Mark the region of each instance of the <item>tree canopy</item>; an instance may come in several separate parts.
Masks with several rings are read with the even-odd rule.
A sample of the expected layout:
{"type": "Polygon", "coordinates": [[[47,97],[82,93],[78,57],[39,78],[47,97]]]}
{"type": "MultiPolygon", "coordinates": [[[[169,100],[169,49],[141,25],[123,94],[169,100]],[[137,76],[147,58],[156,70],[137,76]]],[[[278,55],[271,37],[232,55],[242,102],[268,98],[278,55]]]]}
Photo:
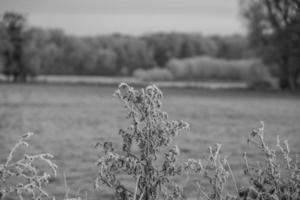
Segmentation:
{"type": "Polygon", "coordinates": [[[241,10],[248,27],[249,32],[248,36],[250,43],[256,50],[257,54],[263,58],[265,62],[274,67],[275,65],[275,73],[280,79],[280,86],[283,88],[288,88],[293,89],[297,87],[300,68],[300,4],[300,0],[255,0],[249,1],[245,0],[241,0],[241,10]]]}

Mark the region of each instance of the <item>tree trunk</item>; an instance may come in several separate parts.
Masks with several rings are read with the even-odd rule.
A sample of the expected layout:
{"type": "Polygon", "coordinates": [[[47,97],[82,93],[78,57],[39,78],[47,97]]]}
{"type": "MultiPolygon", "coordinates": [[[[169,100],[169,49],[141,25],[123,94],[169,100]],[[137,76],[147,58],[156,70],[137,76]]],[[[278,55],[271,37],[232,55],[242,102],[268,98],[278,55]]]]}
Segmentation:
{"type": "Polygon", "coordinates": [[[295,90],[296,86],[296,80],[293,74],[289,74],[288,81],[289,84],[288,85],[289,87],[288,88],[293,91],[295,90]]]}
{"type": "Polygon", "coordinates": [[[294,91],[297,87],[297,85],[298,73],[282,73],[280,77],[280,88],[284,90],[284,89],[288,89],[294,91]]]}
{"type": "Polygon", "coordinates": [[[280,76],[280,81],[279,85],[282,90],[289,89],[289,83],[290,85],[289,76],[288,64],[288,60],[287,56],[283,56],[280,64],[280,73],[279,78],[280,76]]]}
{"type": "Polygon", "coordinates": [[[297,88],[297,84],[299,72],[294,65],[294,63],[289,61],[291,61],[289,55],[285,55],[283,56],[282,57],[282,61],[280,67],[280,88],[284,90],[285,89],[287,89],[293,91],[297,88]]]}
{"type": "Polygon", "coordinates": [[[298,79],[299,77],[299,71],[300,70],[296,71],[291,75],[292,77],[291,76],[292,81],[291,79],[293,86],[294,84],[294,89],[298,89],[299,87],[298,79]]]}
{"type": "Polygon", "coordinates": [[[18,79],[18,74],[15,73],[11,76],[13,76],[13,82],[16,83],[18,79]]]}

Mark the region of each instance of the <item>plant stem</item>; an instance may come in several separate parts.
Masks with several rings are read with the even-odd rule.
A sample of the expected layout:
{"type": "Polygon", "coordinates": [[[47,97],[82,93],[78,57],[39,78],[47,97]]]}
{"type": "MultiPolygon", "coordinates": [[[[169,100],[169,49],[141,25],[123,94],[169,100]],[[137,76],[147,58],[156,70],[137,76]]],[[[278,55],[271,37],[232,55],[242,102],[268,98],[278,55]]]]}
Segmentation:
{"type": "Polygon", "coordinates": [[[136,185],[135,189],[134,198],[133,200],[136,200],[137,193],[139,181],[141,176],[140,174],[137,179],[136,185]]]}
{"type": "Polygon", "coordinates": [[[239,194],[237,184],[234,176],[232,170],[228,161],[226,161],[226,163],[230,172],[232,179],[234,183],[237,195],[239,194]]]}

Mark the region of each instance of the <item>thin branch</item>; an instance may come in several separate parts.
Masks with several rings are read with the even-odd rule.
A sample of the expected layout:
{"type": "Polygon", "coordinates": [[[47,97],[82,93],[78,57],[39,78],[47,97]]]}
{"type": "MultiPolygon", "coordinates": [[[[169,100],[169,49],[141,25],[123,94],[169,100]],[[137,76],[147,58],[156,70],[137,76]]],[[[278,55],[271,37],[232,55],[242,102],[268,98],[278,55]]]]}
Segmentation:
{"type": "Polygon", "coordinates": [[[277,18],[276,17],[273,9],[272,4],[269,0],[264,0],[266,6],[268,11],[268,15],[272,24],[273,25],[275,29],[280,30],[281,30],[281,27],[279,23],[277,18]]]}
{"type": "Polygon", "coordinates": [[[201,190],[201,186],[197,181],[196,185],[197,183],[198,189],[203,195],[204,196],[209,200],[210,200],[209,196],[203,191],[201,190]]]}
{"type": "Polygon", "coordinates": [[[67,181],[65,172],[63,171],[64,184],[65,190],[65,199],[68,199],[69,197],[69,189],[67,185],[67,181]]]}
{"type": "Polygon", "coordinates": [[[234,183],[237,195],[239,194],[237,185],[236,180],[233,174],[232,170],[228,161],[226,161],[226,163],[230,172],[232,179],[234,183]]]}
{"type": "MultiPolygon", "coordinates": [[[[282,20],[285,24],[284,25],[285,27],[288,23],[288,8],[290,4],[286,1],[288,0],[284,0],[283,2],[279,1],[274,1],[275,3],[274,2],[275,7],[277,10],[278,15],[281,16],[282,20]]],[[[279,21],[278,23],[280,23],[279,21]]]]}
{"type": "Polygon", "coordinates": [[[143,191],[139,199],[140,200],[142,200],[143,195],[144,197],[145,190],[145,186],[143,190],[143,191]]]}
{"type": "Polygon", "coordinates": [[[135,189],[134,198],[133,200],[136,200],[136,198],[138,187],[139,182],[141,175],[139,175],[137,179],[136,185],[135,189]]]}
{"type": "Polygon", "coordinates": [[[300,10],[300,1],[298,0],[293,0],[293,1],[297,7],[298,10],[300,10]]]}

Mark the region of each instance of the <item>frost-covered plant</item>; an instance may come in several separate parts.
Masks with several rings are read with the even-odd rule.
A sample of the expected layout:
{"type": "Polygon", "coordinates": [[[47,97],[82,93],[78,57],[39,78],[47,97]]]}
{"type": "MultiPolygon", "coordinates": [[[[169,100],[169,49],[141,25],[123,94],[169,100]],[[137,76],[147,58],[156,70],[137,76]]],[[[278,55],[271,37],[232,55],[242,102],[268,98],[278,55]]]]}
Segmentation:
{"type": "MultiPolygon", "coordinates": [[[[79,191],[78,194],[74,196],[73,194],[71,198],[69,194],[71,190],[70,189],[68,186],[66,174],[63,172],[64,183],[65,191],[65,198],[64,196],[63,200],[87,200],[87,192],[85,192],[85,198],[82,197],[82,195],[80,195],[79,191]]],[[[55,200],[55,199],[56,198],[52,199],[55,200]]]]}
{"type": "Polygon", "coordinates": [[[161,110],[161,106],[162,92],[154,85],[149,86],[145,89],[137,90],[122,82],[115,94],[123,103],[129,112],[128,118],[131,120],[131,125],[126,130],[122,129],[119,132],[122,138],[122,153],[118,154],[114,150],[112,142],[106,142],[99,144],[102,148],[102,154],[97,163],[99,170],[95,185],[99,188],[103,185],[113,188],[118,199],[141,199],[146,200],[165,199],[169,200],[178,199],[182,199],[182,189],[173,181],[172,177],[185,175],[189,177],[198,177],[194,180],[197,184],[199,190],[206,199],[223,200],[232,198],[224,192],[224,186],[230,174],[231,170],[226,158],[220,155],[221,144],[217,144],[209,148],[209,153],[207,158],[202,160],[198,159],[189,159],[185,162],[178,163],[177,158],[180,152],[178,146],[172,144],[172,139],[180,131],[189,127],[188,123],[181,121],[169,121],[167,113],[161,110]],[[135,178],[136,186],[134,190],[130,190],[119,180],[117,174],[122,171],[135,178]],[[132,151],[132,147],[136,147],[137,151],[132,151]]]}
{"type": "Polygon", "coordinates": [[[201,160],[191,159],[184,163],[184,170],[190,177],[194,177],[191,181],[195,182],[198,188],[198,195],[197,199],[220,200],[227,200],[236,199],[236,197],[227,193],[224,187],[228,180],[231,174],[235,186],[237,191],[236,183],[226,156],[221,156],[220,150],[222,145],[218,143],[208,148],[209,151],[208,156],[201,160]]]}
{"type": "Polygon", "coordinates": [[[30,155],[24,154],[22,158],[15,161],[14,154],[20,146],[28,146],[27,140],[34,134],[32,133],[28,133],[21,137],[12,149],[9,154],[4,164],[0,164],[0,199],[2,199],[8,195],[17,195],[20,200],[26,199],[28,196],[28,199],[39,199],[48,198],[49,196],[44,189],[44,185],[48,184],[51,176],[49,172],[45,171],[43,167],[38,165],[38,161],[42,161],[49,167],[55,177],[57,167],[52,161],[53,155],[48,153],[42,154],[30,155]]]}
{"type": "Polygon", "coordinates": [[[267,144],[264,139],[264,125],[262,121],[261,126],[258,130],[253,130],[249,136],[248,143],[253,144],[263,153],[264,157],[264,162],[257,162],[256,165],[250,165],[245,152],[243,156],[245,161],[245,168],[244,173],[248,176],[250,181],[251,187],[245,188],[240,189],[240,197],[245,198],[251,199],[270,200],[300,200],[300,160],[297,154],[295,158],[291,158],[289,146],[287,140],[282,143],[277,136],[277,145],[278,151],[270,148],[267,144]]]}
{"type": "Polygon", "coordinates": [[[171,178],[182,173],[182,167],[177,165],[176,161],[179,154],[179,150],[177,146],[172,146],[172,138],[176,136],[180,131],[189,127],[188,123],[181,121],[172,121],[168,120],[168,114],[160,109],[162,105],[161,100],[163,96],[162,92],[154,85],[149,86],[144,89],[136,90],[125,83],[121,83],[118,88],[115,94],[125,106],[129,113],[128,117],[131,122],[130,126],[126,129],[121,129],[119,132],[122,138],[123,145],[121,154],[115,152],[111,142],[105,142],[101,144],[103,150],[102,154],[97,162],[98,170],[98,176],[96,180],[96,187],[107,186],[115,191],[117,199],[152,200],[160,198],[167,199],[181,199],[181,190],[177,184],[171,178]],[[122,171],[135,178],[136,184],[135,189],[131,190],[119,180],[117,174],[122,171]],[[133,147],[138,150],[133,152],[133,147]]]}

